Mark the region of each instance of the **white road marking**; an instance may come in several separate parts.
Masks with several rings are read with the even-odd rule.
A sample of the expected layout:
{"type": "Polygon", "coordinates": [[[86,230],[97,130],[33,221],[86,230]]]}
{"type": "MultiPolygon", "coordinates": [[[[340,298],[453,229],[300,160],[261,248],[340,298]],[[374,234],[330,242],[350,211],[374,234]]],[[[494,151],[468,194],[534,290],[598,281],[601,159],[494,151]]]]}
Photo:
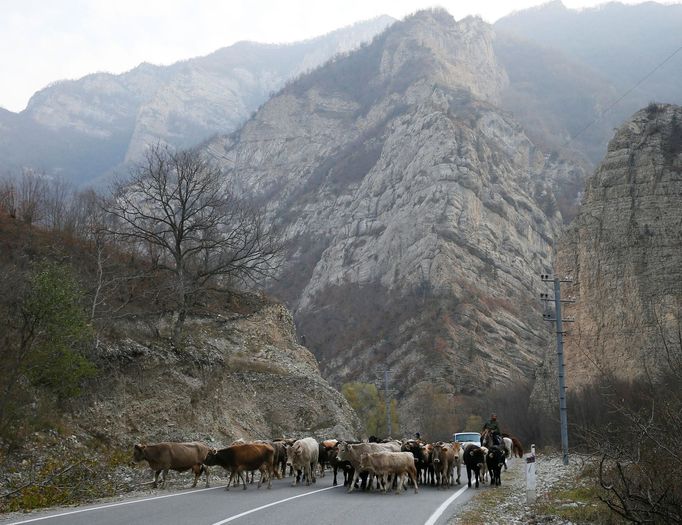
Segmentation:
{"type": "Polygon", "coordinates": [[[104,509],[114,507],[167,498],[194,494],[205,491],[214,490],[221,488],[224,489],[224,486],[219,486],[217,487],[213,487],[200,489],[184,492],[140,499],[104,505],[60,513],[11,523],[7,525],[17,525],[34,522],[70,515],[104,509]]]}
{"type": "Polygon", "coordinates": [[[465,485],[450,497],[441,504],[428,519],[425,523],[425,525],[434,525],[439,518],[451,503],[465,491],[469,486],[465,485]]]}
{"type": "Polygon", "coordinates": [[[287,498],[270,503],[238,514],[227,518],[218,522],[213,523],[212,525],[222,525],[229,522],[237,519],[252,513],[262,510],[266,508],[299,498],[307,496],[324,491],[340,487],[343,485],[336,485],[338,486],[333,486],[308,492],[287,498]]]}

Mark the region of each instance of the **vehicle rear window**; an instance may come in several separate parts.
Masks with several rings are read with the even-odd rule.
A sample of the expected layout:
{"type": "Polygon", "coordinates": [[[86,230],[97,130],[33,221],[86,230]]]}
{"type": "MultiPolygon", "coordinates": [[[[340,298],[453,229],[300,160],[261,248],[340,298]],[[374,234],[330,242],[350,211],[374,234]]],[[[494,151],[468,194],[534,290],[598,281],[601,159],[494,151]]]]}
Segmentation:
{"type": "Polygon", "coordinates": [[[459,442],[476,441],[480,440],[480,435],[476,433],[469,433],[465,434],[458,434],[455,439],[459,442]]]}

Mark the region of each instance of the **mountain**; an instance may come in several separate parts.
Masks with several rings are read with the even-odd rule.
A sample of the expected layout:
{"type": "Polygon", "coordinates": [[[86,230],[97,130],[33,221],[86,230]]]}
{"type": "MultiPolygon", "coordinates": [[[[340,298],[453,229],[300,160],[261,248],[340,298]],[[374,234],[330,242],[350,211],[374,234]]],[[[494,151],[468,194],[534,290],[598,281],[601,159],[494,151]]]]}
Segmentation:
{"type": "MultiPolygon", "coordinates": [[[[557,265],[559,275],[571,275],[575,282],[566,291],[576,297],[576,303],[566,307],[566,316],[576,317],[565,343],[567,383],[573,391],[606,375],[628,380],[656,372],[669,366],[665,348],[680,350],[679,329],[682,319],[682,158],[682,106],[651,103],[619,128],[609,144],[608,152],[593,176],[589,178],[580,212],[558,244],[557,265]]],[[[544,376],[552,378],[554,357],[547,359],[544,376]]]]}
{"type": "Polygon", "coordinates": [[[369,40],[394,21],[390,17],[384,16],[305,41],[286,45],[269,45],[250,42],[241,42],[208,55],[167,66],[141,65],[124,74],[97,73],[75,80],[57,82],[36,93],[21,114],[0,110],[0,161],[4,170],[17,170],[28,167],[60,175],[76,183],[85,183],[111,171],[122,163],[136,160],[147,144],[159,141],[180,147],[193,145],[219,132],[226,133],[235,129],[274,91],[278,89],[288,80],[323,63],[335,54],[348,51],[369,40]]]}
{"type": "MultiPolygon", "coordinates": [[[[526,40],[563,55],[582,67],[591,69],[591,75],[608,82],[616,91],[602,100],[592,118],[599,117],[602,112],[616,104],[596,125],[601,126],[600,141],[604,146],[612,134],[612,127],[619,125],[638,109],[653,101],[678,104],[682,104],[682,55],[679,29],[682,25],[682,4],[665,5],[649,1],[629,6],[614,1],[597,7],[577,10],[566,8],[560,0],[556,0],[537,7],[515,12],[495,22],[496,31],[526,40]]],[[[587,151],[595,164],[604,156],[604,149],[591,148],[587,151]]],[[[567,103],[573,103],[576,97],[567,91],[567,103]]],[[[593,137],[584,141],[586,143],[599,137],[593,133],[593,137]]],[[[582,118],[584,124],[592,120],[582,118]]]]}
{"type": "Polygon", "coordinates": [[[448,410],[473,401],[482,390],[531,378],[548,338],[537,296],[541,284],[537,276],[552,265],[552,244],[562,227],[553,185],[576,166],[534,144],[508,112],[499,108],[510,80],[495,53],[493,28],[475,17],[456,22],[447,12],[437,9],[418,13],[390,27],[369,45],[302,76],[279,91],[237,132],[208,141],[206,151],[267,209],[268,219],[278,226],[291,248],[284,269],[269,289],[293,308],[299,331],[320,362],[324,374],[337,387],[348,381],[373,381],[377,367],[388,365],[392,370],[392,387],[398,391],[402,419],[418,425],[430,406],[423,393],[435,387],[453,399],[448,410]]]}

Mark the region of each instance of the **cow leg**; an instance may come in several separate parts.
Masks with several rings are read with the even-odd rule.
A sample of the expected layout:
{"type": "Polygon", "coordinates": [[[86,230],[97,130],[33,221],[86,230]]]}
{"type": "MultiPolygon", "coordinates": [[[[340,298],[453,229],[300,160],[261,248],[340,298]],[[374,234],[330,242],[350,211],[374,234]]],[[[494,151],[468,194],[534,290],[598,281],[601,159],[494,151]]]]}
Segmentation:
{"type": "Polygon", "coordinates": [[[203,465],[200,463],[196,465],[192,465],[192,472],[194,475],[194,483],[192,483],[192,488],[193,488],[197,486],[197,482],[201,476],[201,472],[205,469],[203,469],[203,465]]]}
{"type": "Polygon", "coordinates": [[[353,475],[347,492],[350,493],[353,491],[356,482],[358,481],[359,477],[359,469],[354,469],[353,475]]]}
{"type": "Polygon", "coordinates": [[[210,471],[208,467],[204,465],[202,465],[202,469],[204,470],[206,481],[206,486],[207,488],[210,486],[209,483],[209,477],[210,471]]]}
{"type": "Polygon", "coordinates": [[[418,492],[418,486],[416,473],[410,472],[409,475],[413,483],[414,487],[414,493],[417,494],[418,492]]]}
{"type": "Polygon", "coordinates": [[[162,475],[162,488],[165,488],[166,486],[166,480],[169,469],[164,469],[162,475]]]}
{"type": "Polygon", "coordinates": [[[155,471],[154,479],[153,484],[153,488],[157,488],[158,486],[158,479],[160,474],[162,470],[160,469],[155,471]]]}
{"type": "Polygon", "coordinates": [[[316,467],[315,463],[311,463],[310,468],[310,470],[312,478],[312,483],[316,483],[316,467]]]}
{"type": "Polygon", "coordinates": [[[263,470],[261,470],[261,482],[262,480],[264,475],[267,474],[268,478],[268,483],[267,488],[271,490],[271,483],[272,479],[274,476],[274,467],[271,465],[264,464],[266,465],[263,465],[263,470]]]}

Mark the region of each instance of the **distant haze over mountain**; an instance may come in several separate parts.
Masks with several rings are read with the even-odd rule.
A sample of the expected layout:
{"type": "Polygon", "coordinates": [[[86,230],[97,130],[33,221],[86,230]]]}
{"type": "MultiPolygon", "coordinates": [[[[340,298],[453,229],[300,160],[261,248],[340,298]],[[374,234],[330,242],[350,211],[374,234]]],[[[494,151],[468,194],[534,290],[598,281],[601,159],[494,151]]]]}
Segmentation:
{"type": "Polygon", "coordinates": [[[124,74],[95,73],[78,80],[57,82],[36,93],[25,110],[18,114],[0,109],[0,170],[15,171],[28,167],[61,176],[78,184],[86,183],[104,175],[123,163],[136,159],[147,144],[159,141],[180,147],[192,146],[214,134],[231,132],[275,90],[279,89],[288,79],[316,67],[338,53],[349,51],[366,42],[393,22],[392,18],[384,16],[341,29],[321,37],[293,44],[279,45],[242,42],[205,56],[166,66],[143,64],[124,74]]]}
{"type": "Polygon", "coordinates": [[[616,2],[607,3],[599,7],[580,10],[567,9],[560,0],[556,0],[535,8],[517,12],[501,19],[494,24],[496,29],[514,33],[536,43],[562,52],[570,59],[590,67],[595,73],[611,82],[620,95],[634,88],[614,110],[624,119],[629,117],[633,112],[652,101],[682,104],[682,40],[682,4],[666,5],[653,2],[647,2],[635,5],[626,5],[616,2]],[[652,71],[677,49],[678,53],[657,70],[652,71]]]}

